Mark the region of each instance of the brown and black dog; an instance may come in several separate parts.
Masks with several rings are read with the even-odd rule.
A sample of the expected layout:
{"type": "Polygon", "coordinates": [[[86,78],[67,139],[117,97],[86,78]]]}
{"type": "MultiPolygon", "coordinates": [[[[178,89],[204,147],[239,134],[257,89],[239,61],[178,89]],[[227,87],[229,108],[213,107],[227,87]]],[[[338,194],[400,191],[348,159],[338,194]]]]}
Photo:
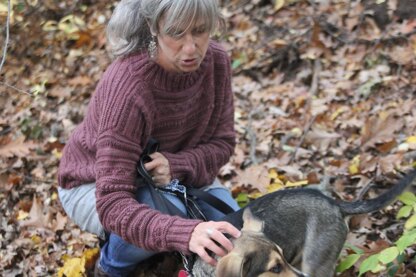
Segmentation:
{"type": "Polygon", "coordinates": [[[333,277],[337,260],[347,237],[348,227],[344,219],[349,215],[369,213],[381,209],[389,204],[411,184],[416,176],[415,168],[393,187],[379,196],[373,199],[350,202],[338,201],[326,196],[317,190],[305,188],[284,190],[280,190],[261,197],[251,202],[244,208],[234,213],[227,215],[224,219],[243,231],[241,237],[234,240],[234,250],[220,259],[216,268],[204,263],[201,259],[197,259],[193,271],[195,277],[211,276],[224,277],[290,276],[327,277],[333,277]]]}

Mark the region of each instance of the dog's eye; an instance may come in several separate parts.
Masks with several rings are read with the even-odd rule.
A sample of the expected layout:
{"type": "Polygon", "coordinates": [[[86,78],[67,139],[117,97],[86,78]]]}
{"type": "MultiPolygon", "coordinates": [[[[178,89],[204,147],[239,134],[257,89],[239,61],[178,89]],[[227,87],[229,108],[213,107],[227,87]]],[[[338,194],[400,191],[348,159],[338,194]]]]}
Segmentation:
{"type": "Polygon", "coordinates": [[[278,264],[276,265],[268,271],[271,271],[269,272],[277,273],[281,273],[282,271],[282,265],[280,264],[278,264]]]}

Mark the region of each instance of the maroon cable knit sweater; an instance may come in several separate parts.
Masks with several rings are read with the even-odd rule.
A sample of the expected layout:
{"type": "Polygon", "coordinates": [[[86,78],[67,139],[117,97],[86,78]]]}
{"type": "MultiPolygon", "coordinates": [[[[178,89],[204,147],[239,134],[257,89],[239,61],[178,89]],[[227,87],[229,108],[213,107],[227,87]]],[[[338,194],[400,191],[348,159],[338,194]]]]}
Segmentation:
{"type": "Polygon", "coordinates": [[[146,53],[132,55],[126,58],[115,60],[108,68],[101,79],[89,104],[87,113],[83,121],[74,131],[65,147],[59,170],[59,185],[67,189],[96,181],[96,204],[99,217],[105,229],[118,234],[125,240],[147,250],[160,251],[182,251],[189,254],[189,244],[191,233],[199,221],[164,215],[135,200],[135,192],[136,164],[148,139],[152,137],[160,141],[160,151],[169,161],[172,176],[184,183],[198,187],[211,184],[220,169],[229,159],[233,152],[235,144],[233,98],[231,90],[231,72],[229,59],[225,51],[216,42],[211,42],[205,58],[197,71],[189,73],[174,73],[166,71],[150,59],[146,53]]]}

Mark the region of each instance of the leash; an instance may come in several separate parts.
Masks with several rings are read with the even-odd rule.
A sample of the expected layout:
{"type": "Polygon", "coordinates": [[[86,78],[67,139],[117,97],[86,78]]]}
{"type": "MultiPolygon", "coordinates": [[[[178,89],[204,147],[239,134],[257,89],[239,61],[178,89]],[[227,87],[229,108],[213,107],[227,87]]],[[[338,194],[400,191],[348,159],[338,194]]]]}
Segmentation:
{"type": "MultiPolygon", "coordinates": [[[[156,186],[151,176],[147,171],[144,166],[144,164],[152,160],[150,154],[158,151],[159,147],[159,143],[154,139],[150,138],[140,158],[137,168],[137,170],[140,175],[149,186],[161,191],[172,192],[178,196],[185,204],[189,203],[193,206],[197,206],[197,204],[191,200],[199,198],[211,206],[226,214],[234,212],[234,210],[226,203],[220,199],[205,191],[191,187],[187,187],[180,185],[178,180],[173,180],[166,186],[162,188],[156,186]]],[[[167,205],[160,203],[163,208],[163,212],[168,212],[172,208],[169,206],[174,206],[173,204],[167,205]]],[[[154,198],[157,202],[161,201],[159,197],[154,198]]],[[[162,202],[171,202],[164,200],[163,197],[162,202]]],[[[152,194],[152,189],[150,189],[150,190],[152,194]]],[[[177,213],[175,210],[175,216],[177,213]]]]}

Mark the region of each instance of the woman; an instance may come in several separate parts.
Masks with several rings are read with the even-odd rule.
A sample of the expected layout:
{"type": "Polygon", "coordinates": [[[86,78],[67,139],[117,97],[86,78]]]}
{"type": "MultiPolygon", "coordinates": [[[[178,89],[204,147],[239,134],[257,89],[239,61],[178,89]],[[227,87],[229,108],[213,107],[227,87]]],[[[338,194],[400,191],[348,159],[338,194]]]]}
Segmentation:
{"type": "MultiPolygon", "coordinates": [[[[151,208],[152,202],[146,188],[135,185],[137,162],[147,142],[151,137],[159,141],[161,150],[151,155],[153,160],[145,165],[158,186],[163,186],[177,178],[181,183],[206,190],[238,209],[228,190],[219,184],[215,177],[233,153],[235,142],[230,63],[225,51],[216,43],[210,40],[210,36],[225,25],[215,0],[122,0],[117,6],[110,20],[107,31],[108,41],[117,59],[109,66],[99,83],[91,100],[84,120],[74,131],[65,148],[59,171],[59,195],[63,206],[69,216],[83,229],[103,237],[106,230],[110,235],[101,250],[100,259],[96,271],[103,276],[125,276],[135,268],[136,264],[157,252],[168,251],[180,251],[186,254],[195,253],[208,263],[215,265],[215,260],[207,254],[208,249],[221,257],[233,248],[225,233],[237,238],[241,232],[227,222],[214,222],[223,216],[218,210],[204,206],[204,210],[210,222],[165,215],[151,208]]],[[[180,201],[171,195],[166,195],[169,200],[182,209],[180,201]]]]}

